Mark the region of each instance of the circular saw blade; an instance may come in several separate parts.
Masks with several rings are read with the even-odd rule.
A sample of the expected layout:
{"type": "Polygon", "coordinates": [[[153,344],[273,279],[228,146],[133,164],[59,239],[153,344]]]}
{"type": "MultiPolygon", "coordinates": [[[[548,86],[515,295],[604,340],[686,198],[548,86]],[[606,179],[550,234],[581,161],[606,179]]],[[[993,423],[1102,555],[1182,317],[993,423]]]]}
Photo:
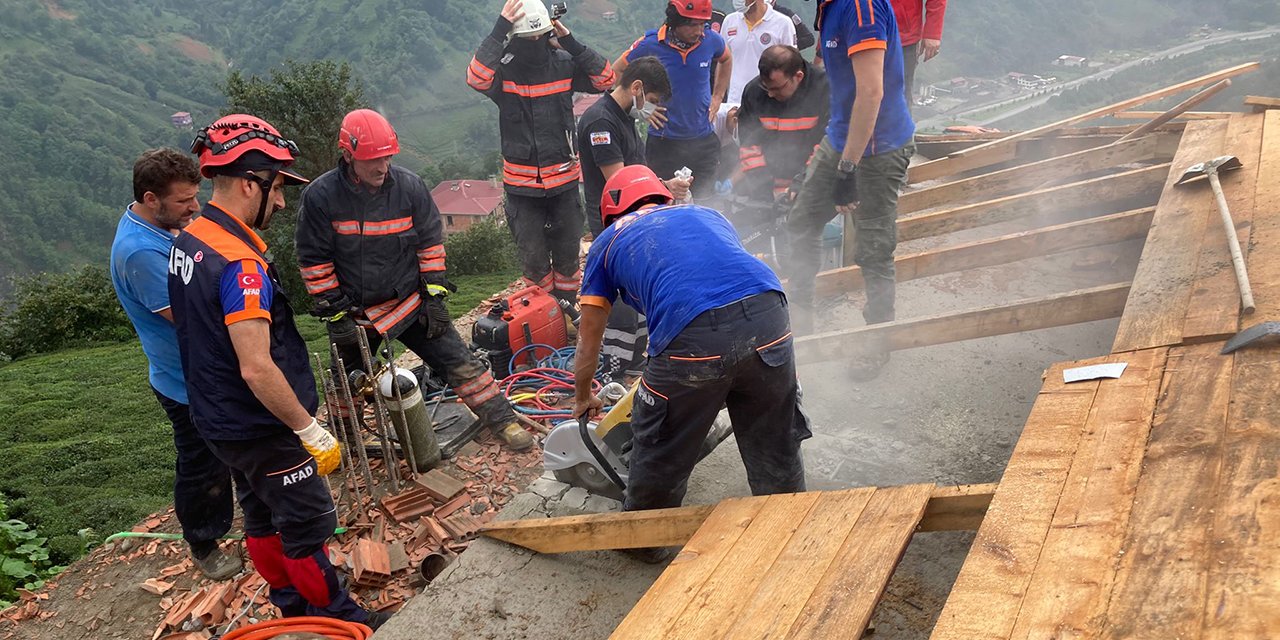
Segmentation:
{"type": "Polygon", "coordinates": [[[555,478],[561,482],[585,489],[592,494],[608,497],[617,500],[623,500],[623,492],[600,470],[590,463],[582,462],[572,467],[553,471],[555,478]]]}

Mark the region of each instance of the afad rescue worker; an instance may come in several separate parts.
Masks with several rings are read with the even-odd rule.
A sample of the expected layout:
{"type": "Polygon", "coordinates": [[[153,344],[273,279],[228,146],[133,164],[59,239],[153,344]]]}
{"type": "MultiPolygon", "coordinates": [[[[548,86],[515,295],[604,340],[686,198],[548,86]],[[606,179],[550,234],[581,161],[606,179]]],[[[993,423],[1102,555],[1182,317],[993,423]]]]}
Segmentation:
{"type": "MultiPolygon", "coordinates": [[[[607,228],[593,244],[588,255],[582,293],[582,315],[576,359],[574,416],[599,414],[603,404],[590,393],[609,307],[620,299],[644,313],[649,323],[649,359],[636,393],[632,423],[633,442],[623,510],[680,507],[688,479],[717,413],[726,403],[753,495],[805,491],[800,442],[812,435],[799,406],[799,393],[786,300],[777,277],[765,264],[745,251],[729,221],[716,211],[696,205],[670,205],[673,195],[649,168],[633,164],[620,170],[606,184],[600,211],[607,228]]],[[[665,550],[653,550],[639,557],[656,562],[665,559],[665,550]]]]}
{"type": "Polygon", "coordinates": [[[575,92],[602,93],[614,85],[614,72],[606,59],[577,40],[560,21],[551,19],[542,0],[507,0],[491,33],[482,41],[467,70],[467,84],[491,99],[498,106],[507,220],[518,248],[524,281],[575,304],[580,283],[579,246],[583,224],[583,212],[578,188],[581,172],[573,137],[575,130],[572,101],[575,92]],[[554,47],[550,38],[553,31],[556,39],[554,47]]]}
{"type": "MultiPolygon", "coordinates": [[[[296,232],[296,248],[303,281],[315,301],[313,313],[326,321],[331,341],[336,344],[348,371],[362,365],[355,331],[365,330],[371,348],[376,349],[383,339],[397,339],[418,355],[432,370],[443,375],[453,389],[492,432],[517,451],[531,448],[534,439],[519,425],[511,407],[486,366],[472,354],[452,324],[445,299],[455,287],[447,280],[441,216],[425,184],[417,175],[390,162],[401,149],[393,126],[378,112],[362,108],[345,115],[337,140],[341,155],[337,167],[320,176],[303,191],[296,232]]],[[[340,410],[350,416],[353,410],[344,405],[340,410]]]]}
{"type": "MultiPolygon", "coordinates": [[[[645,163],[645,145],[637,129],[638,121],[648,121],[659,113],[672,92],[665,68],[656,57],[644,57],[635,60],[624,69],[618,86],[588,109],[579,122],[578,137],[580,141],[584,190],[592,235],[598,237],[604,230],[599,208],[605,182],[624,167],[645,163]]],[[[637,376],[643,366],[647,332],[643,319],[633,307],[621,302],[613,305],[604,335],[602,379],[623,382],[627,376],[637,376]]],[[[665,183],[678,200],[689,193],[689,180],[673,178],[665,183]]]]}
{"type": "Polygon", "coordinates": [[[195,565],[206,576],[216,580],[227,580],[242,570],[241,558],[220,551],[217,541],[230,530],[234,516],[233,491],[230,470],[212,452],[192,423],[168,288],[168,265],[174,237],[191,222],[192,216],[200,210],[198,195],[201,179],[196,163],[187,155],[169,147],[147,150],[135,163],[133,170],[134,199],[121,217],[111,249],[110,277],[120,302],[138,335],[149,364],[149,385],[171,423],[176,454],[174,486],[174,508],[195,565]]]}
{"type": "MultiPolygon", "coordinates": [[[[854,260],[863,274],[867,299],[862,314],[867,324],[885,323],[895,319],[895,280],[894,253],[897,242],[896,224],[898,196],[905,185],[909,161],[914,152],[914,128],[903,88],[903,59],[897,25],[888,0],[832,0],[819,6],[817,28],[831,95],[830,118],[823,138],[810,163],[802,189],[788,220],[792,238],[790,290],[797,330],[804,334],[812,330],[814,309],[814,280],[819,267],[822,229],[835,213],[852,213],[855,242],[854,260]]],[[[852,364],[851,374],[862,379],[874,377],[889,359],[889,351],[881,345],[873,348],[863,360],[852,364]]]]}
{"type": "Polygon", "coordinates": [[[798,49],[792,46],[776,45],[762,52],[758,65],[759,74],[748,83],[743,93],[742,103],[736,114],[740,148],[741,192],[755,200],[772,201],[784,195],[792,186],[793,179],[805,171],[807,161],[822,138],[829,114],[829,90],[824,70],[807,63],[798,49]]]}
{"type": "Polygon", "coordinates": [[[674,177],[676,171],[686,167],[692,171],[694,198],[701,198],[712,194],[720,161],[720,142],[714,126],[733,71],[732,56],[724,40],[708,23],[712,18],[712,0],[668,0],[664,25],[646,33],[613,63],[617,73],[622,73],[630,62],[642,57],[656,56],[665,67],[672,87],[672,97],[649,131],[646,147],[646,164],[663,179],[674,177]]]}
{"type": "Polygon", "coordinates": [[[256,569],[270,585],[270,601],[287,617],[318,615],[378,626],[390,616],[361,609],[340,586],[325,545],[338,523],[326,476],[341,464],[340,444],[313,418],[318,404],[316,385],[305,344],[294,323],[290,305],[264,243],[254,230],[267,228],[273,214],[285,206],[283,186],[307,183],[305,179],[289,171],[298,149],[269,123],[247,114],[225,116],[199,132],[191,148],[198,156],[202,176],[213,179],[213,196],[193,223],[176,239],[170,256],[168,285],[194,424],[213,452],[230,467],[244,519],[246,547],[256,569]]]}

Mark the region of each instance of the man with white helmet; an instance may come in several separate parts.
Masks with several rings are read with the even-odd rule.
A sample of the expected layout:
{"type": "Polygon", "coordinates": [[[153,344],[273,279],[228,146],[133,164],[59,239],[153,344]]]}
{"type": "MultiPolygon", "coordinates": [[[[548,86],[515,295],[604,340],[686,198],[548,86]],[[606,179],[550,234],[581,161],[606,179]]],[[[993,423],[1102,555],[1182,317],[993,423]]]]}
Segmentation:
{"type": "Polygon", "coordinates": [[[564,300],[575,302],[581,279],[578,256],[583,224],[583,211],[578,189],[581,173],[573,137],[575,128],[572,99],[574,92],[602,93],[614,84],[614,71],[606,59],[577,40],[559,20],[553,20],[541,0],[507,0],[491,33],[482,41],[467,70],[467,84],[491,99],[498,107],[507,219],[518,247],[524,280],[564,300]],[[552,31],[557,39],[554,47],[551,41],[552,31]]]}

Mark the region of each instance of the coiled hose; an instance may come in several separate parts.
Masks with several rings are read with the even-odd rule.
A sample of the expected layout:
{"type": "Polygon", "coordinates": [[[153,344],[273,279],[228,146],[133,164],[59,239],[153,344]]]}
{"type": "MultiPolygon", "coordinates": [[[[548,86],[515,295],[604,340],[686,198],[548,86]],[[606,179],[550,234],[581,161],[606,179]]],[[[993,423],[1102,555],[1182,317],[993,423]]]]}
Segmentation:
{"type": "Polygon", "coordinates": [[[309,633],[322,635],[333,640],[367,640],[374,632],[364,624],[344,621],[332,618],[303,616],[265,621],[239,628],[222,636],[220,640],[269,640],[293,633],[309,633]]]}

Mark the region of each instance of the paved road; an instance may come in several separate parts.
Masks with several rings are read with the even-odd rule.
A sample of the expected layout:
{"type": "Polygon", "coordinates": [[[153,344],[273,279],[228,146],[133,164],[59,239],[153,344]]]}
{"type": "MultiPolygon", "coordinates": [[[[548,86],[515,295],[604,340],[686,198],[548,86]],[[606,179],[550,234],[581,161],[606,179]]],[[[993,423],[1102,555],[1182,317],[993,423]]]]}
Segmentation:
{"type": "Polygon", "coordinates": [[[946,113],[921,121],[918,125],[919,129],[940,128],[957,121],[973,124],[985,125],[999,121],[1042,105],[1058,94],[1086,83],[1105,79],[1138,65],[1201,51],[1212,46],[1233,42],[1240,42],[1267,38],[1280,33],[1280,26],[1262,30],[1242,33],[1226,33],[1209,38],[1179,45],[1101,70],[1090,75],[1042,88],[1043,94],[1030,99],[1022,95],[1007,99],[970,107],[958,112],[946,113]],[[979,121],[967,121],[967,117],[972,114],[1012,105],[1019,103],[1019,107],[979,121]]]}

